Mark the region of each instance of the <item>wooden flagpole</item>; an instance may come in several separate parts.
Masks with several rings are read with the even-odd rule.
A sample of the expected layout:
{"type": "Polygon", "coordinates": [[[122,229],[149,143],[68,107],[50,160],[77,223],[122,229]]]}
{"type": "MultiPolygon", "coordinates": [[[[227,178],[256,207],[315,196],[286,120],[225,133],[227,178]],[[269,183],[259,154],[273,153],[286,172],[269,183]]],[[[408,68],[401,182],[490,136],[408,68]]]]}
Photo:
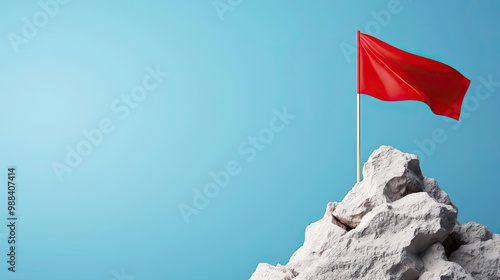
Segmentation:
{"type": "Polygon", "coordinates": [[[359,184],[360,180],[360,95],[361,94],[357,93],[357,181],[359,184]]]}
{"type": "Polygon", "coordinates": [[[360,101],[359,85],[360,65],[359,67],[360,59],[360,51],[359,42],[360,32],[358,29],[357,34],[357,88],[358,86],[357,95],[357,147],[357,181],[359,184],[361,175],[360,172],[360,164],[361,166],[360,159],[360,106],[361,99],[360,101]]]}

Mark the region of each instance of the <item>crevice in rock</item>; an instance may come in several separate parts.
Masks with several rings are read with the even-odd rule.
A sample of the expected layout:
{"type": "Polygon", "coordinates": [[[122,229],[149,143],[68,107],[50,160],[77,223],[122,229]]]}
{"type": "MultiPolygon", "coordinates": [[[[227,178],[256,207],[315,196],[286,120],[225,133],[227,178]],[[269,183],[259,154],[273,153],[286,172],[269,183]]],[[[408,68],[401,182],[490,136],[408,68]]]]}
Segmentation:
{"type": "Polygon", "coordinates": [[[430,246],[435,243],[440,242],[444,239],[447,234],[444,229],[440,229],[434,233],[417,233],[410,242],[410,243],[407,248],[407,252],[416,256],[420,255],[423,252],[430,246]]]}
{"type": "Polygon", "coordinates": [[[442,244],[445,250],[445,254],[448,260],[449,260],[452,253],[460,248],[461,244],[454,240],[452,236],[451,235],[447,235],[449,236],[442,242],[442,244]]]}
{"type": "Polygon", "coordinates": [[[331,222],[336,225],[347,231],[347,232],[353,229],[349,226],[343,223],[333,215],[332,216],[332,220],[331,222]]]}
{"type": "Polygon", "coordinates": [[[409,269],[405,271],[401,277],[402,280],[417,280],[419,277],[420,276],[418,272],[412,268],[409,268],[409,269]]]}
{"type": "Polygon", "coordinates": [[[289,270],[292,274],[294,279],[295,278],[299,275],[299,271],[298,273],[297,271],[293,269],[289,269],[289,270]]]}
{"type": "Polygon", "coordinates": [[[402,176],[393,178],[389,180],[384,188],[384,195],[388,198],[390,202],[394,202],[410,194],[424,191],[423,190],[423,181],[416,175],[412,172],[407,172],[402,176]]]}
{"type": "Polygon", "coordinates": [[[408,163],[408,170],[412,171],[417,177],[421,181],[425,180],[423,175],[420,167],[420,163],[418,159],[411,159],[408,163]]]}
{"type": "MultiPolygon", "coordinates": [[[[399,275],[400,273],[400,280],[418,280],[418,279],[420,275],[418,271],[401,263],[397,263],[397,264],[391,266],[388,271],[390,275],[399,275]]],[[[390,278],[393,279],[397,279],[395,278],[390,278]]]]}

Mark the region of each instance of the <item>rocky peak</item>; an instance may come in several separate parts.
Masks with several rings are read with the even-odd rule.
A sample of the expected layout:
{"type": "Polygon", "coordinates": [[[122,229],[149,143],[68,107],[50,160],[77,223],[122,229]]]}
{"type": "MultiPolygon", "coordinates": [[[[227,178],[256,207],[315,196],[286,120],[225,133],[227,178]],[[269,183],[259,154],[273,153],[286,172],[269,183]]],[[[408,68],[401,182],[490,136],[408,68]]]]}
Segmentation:
{"type": "Polygon", "coordinates": [[[500,236],[492,233],[484,226],[476,223],[458,224],[457,219],[458,210],[435,180],[424,176],[421,171],[418,159],[415,155],[404,153],[392,147],[382,146],[371,154],[363,169],[364,179],[353,187],[340,203],[334,202],[328,204],[323,218],[306,228],[304,244],[292,256],[287,264],[274,266],[260,263],[250,280],[292,280],[312,279],[316,280],[341,279],[500,279],[500,236]]]}

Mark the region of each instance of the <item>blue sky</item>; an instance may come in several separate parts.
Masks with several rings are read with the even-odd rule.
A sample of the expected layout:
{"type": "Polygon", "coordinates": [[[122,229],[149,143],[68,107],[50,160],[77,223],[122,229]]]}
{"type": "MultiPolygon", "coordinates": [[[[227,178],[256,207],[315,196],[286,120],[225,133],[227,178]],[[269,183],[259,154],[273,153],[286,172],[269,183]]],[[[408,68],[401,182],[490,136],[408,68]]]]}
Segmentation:
{"type": "MultiPolygon", "coordinates": [[[[500,70],[500,40],[498,34],[500,4],[495,1],[461,1],[447,2],[399,0],[361,1],[126,1],[121,3],[109,1],[3,1],[0,5],[0,62],[0,93],[2,97],[0,159],[6,183],[8,166],[16,166],[17,200],[16,273],[9,272],[4,260],[0,266],[0,279],[52,279],[151,279],[248,279],[259,262],[284,263],[303,242],[305,226],[321,218],[328,201],[340,201],[356,181],[356,65],[354,49],[357,29],[411,52],[432,58],[453,66],[472,81],[465,100],[459,122],[432,114],[426,104],[415,102],[387,103],[362,95],[362,162],[380,145],[391,145],[405,152],[415,152],[421,157],[423,174],[436,179],[458,207],[460,222],[477,221],[500,233],[498,176],[500,152],[500,70]],[[198,192],[208,192],[210,198],[200,199],[198,192]]],[[[0,220],[7,225],[7,188],[0,192],[0,220]]],[[[0,259],[7,260],[6,226],[0,227],[0,259]]]]}

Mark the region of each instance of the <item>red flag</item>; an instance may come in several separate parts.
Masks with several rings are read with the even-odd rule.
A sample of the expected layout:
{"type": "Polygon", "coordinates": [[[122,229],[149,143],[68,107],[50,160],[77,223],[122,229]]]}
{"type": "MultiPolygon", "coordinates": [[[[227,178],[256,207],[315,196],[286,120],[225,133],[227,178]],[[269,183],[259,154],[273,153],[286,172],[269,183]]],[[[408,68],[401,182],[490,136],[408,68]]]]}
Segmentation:
{"type": "Polygon", "coordinates": [[[391,101],[414,100],[426,103],[435,114],[446,116],[459,120],[462,102],[471,81],[448,65],[398,49],[376,38],[358,31],[358,93],[366,94],[385,101],[391,101]]]}

